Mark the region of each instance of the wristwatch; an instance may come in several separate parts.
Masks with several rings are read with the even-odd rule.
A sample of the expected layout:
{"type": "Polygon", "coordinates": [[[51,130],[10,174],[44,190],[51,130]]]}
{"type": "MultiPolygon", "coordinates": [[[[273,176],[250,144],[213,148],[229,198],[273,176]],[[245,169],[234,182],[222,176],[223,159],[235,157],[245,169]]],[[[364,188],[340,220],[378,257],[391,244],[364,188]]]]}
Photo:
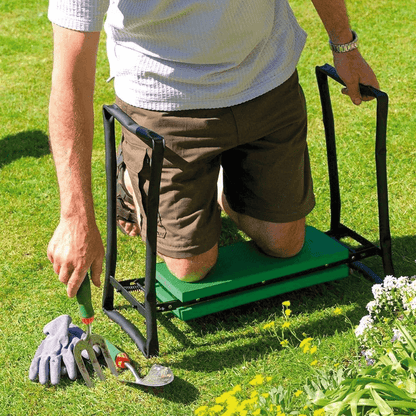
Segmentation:
{"type": "Polygon", "coordinates": [[[334,44],[330,39],[329,42],[332,51],[338,53],[343,53],[351,51],[358,48],[358,37],[355,31],[351,31],[353,36],[353,40],[351,42],[344,44],[334,44]]]}

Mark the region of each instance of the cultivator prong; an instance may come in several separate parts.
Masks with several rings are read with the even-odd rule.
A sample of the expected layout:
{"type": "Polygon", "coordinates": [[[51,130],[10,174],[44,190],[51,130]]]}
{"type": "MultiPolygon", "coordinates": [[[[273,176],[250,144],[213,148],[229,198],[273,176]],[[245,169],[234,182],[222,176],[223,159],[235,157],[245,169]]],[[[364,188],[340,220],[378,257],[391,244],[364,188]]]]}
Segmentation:
{"type": "Polygon", "coordinates": [[[93,387],[94,385],[90,377],[82,355],[83,350],[87,352],[91,363],[95,372],[101,381],[105,381],[105,376],[103,373],[94,350],[92,345],[88,342],[84,340],[80,340],[76,345],[74,352],[74,357],[81,375],[86,383],[87,387],[93,387]]]}

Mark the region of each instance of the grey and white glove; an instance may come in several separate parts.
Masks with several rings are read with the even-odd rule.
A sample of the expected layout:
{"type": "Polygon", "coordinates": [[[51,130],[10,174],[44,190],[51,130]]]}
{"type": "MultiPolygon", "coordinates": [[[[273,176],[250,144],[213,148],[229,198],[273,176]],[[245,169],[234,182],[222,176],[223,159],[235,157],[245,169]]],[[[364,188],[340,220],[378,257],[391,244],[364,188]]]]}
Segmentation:
{"type": "MultiPolygon", "coordinates": [[[[47,336],[42,342],[38,348],[32,361],[29,372],[29,379],[35,381],[38,377],[40,384],[47,384],[49,381],[53,385],[59,384],[61,375],[66,374],[71,380],[75,380],[77,376],[77,368],[73,353],[73,349],[78,341],[86,337],[85,331],[71,323],[72,319],[69,315],[61,315],[50,322],[44,327],[43,331],[47,336]]],[[[82,354],[84,358],[89,358],[88,353],[84,350],[82,354]]],[[[95,353],[99,353],[98,347],[94,347],[95,353]]]]}

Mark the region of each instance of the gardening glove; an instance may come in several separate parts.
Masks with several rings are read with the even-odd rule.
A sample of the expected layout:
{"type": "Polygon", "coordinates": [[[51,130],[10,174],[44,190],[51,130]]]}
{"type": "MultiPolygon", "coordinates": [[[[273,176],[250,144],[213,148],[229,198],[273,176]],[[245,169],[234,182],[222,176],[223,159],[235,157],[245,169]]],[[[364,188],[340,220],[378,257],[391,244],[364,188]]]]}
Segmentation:
{"type": "MultiPolygon", "coordinates": [[[[52,385],[59,384],[61,373],[66,374],[72,380],[76,379],[77,375],[77,369],[73,354],[73,348],[79,340],[87,336],[82,330],[71,323],[72,319],[67,315],[62,315],[49,323],[44,327],[43,331],[47,336],[38,348],[32,361],[29,372],[29,379],[33,381],[38,377],[41,384],[46,384],[50,381],[52,385]],[[63,361],[65,367],[61,366],[63,361]]],[[[84,358],[88,358],[88,354],[85,350],[83,353],[84,358]]],[[[97,354],[100,351],[96,349],[97,354]]]]}

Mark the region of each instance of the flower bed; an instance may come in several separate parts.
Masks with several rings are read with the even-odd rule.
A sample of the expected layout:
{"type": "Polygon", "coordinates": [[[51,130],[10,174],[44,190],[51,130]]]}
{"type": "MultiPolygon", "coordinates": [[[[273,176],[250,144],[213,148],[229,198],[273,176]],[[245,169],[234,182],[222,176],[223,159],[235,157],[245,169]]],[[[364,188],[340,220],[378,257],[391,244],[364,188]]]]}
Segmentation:
{"type": "MultiPolygon", "coordinates": [[[[213,415],[232,416],[266,415],[281,416],[296,415],[300,416],[339,415],[357,416],[396,415],[416,415],[416,383],[414,373],[416,369],[416,278],[387,276],[382,284],[375,284],[372,289],[374,299],[367,304],[368,315],[364,316],[354,331],[357,339],[357,355],[348,366],[340,366],[334,369],[321,362],[320,369],[316,368],[318,361],[316,357],[318,346],[314,339],[304,334],[300,338],[292,328],[290,301],[283,302],[282,307],[283,324],[273,321],[263,325],[262,330],[274,333],[283,348],[293,349],[300,348],[304,354],[303,363],[315,369],[315,379],[307,379],[302,389],[293,389],[281,386],[275,387],[272,378],[258,375],[247,383],[235,386],[215,399],[215,404],[202,406],[195,410],[195,416],[209,416],[213,415]]],[[[343,315],[342,308],[334,308],[333,315],[343,315]]]]}

